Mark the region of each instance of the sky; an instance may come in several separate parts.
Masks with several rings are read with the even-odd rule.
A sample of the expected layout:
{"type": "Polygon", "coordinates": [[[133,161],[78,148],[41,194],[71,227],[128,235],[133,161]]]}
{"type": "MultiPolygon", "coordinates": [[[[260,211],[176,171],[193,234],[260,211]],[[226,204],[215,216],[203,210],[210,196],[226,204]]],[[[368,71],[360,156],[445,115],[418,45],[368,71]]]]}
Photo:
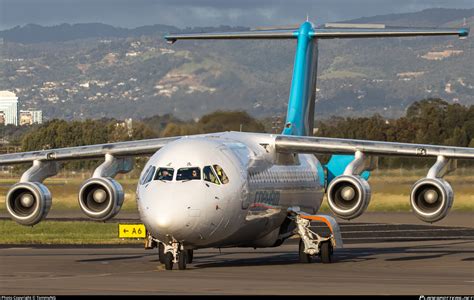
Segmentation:
{"type": "Polygon", "coordinates": [[[383,14],[413,12],[429,8],[474,8],[473,0],[326,0],[0,0],[0,30],[31,23],[43,25],[55,25],[63,23],[79,23],[98,22],[121,27],[132,28],[145,25],[162,24],[177,26],[181,28],[199,26],[214,26],[223,25],[256,27],[254,26],[288,25],[297,24],[306,19],[307,14],[313,23],[331,22],[383,14]]]}

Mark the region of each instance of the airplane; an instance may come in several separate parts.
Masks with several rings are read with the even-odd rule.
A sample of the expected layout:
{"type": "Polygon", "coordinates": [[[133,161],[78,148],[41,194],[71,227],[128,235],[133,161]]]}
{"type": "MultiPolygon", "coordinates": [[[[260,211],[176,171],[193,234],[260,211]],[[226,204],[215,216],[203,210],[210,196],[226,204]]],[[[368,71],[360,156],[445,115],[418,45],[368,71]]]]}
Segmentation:
{"type": "Polygon", "coordinates": [[[317,27],[307,20],[297,28],[254,30],[239,32],[171,34],[164,37],[169,43],[190,39],[296,39],[296,50],[286,120],[282,134],[235,132],[223,132],[92,145],[0,155],[0,165],[31,163],[31,167],[23,173],[19,182],[11,187],[6,196],[6,207],[12,219],[22,225],[33,226],[46,217],[52,204],[51,194],[43,182],[46,178],[57,175],[62,161],[105,158],[103,162],[81,186],[78,195],[79,205],[84,214],[94,220],[104,221],[113,218],[120,210],[125,197],[122,187],[114,178],[117,174],[132,171],[134,157],[151,155],[140,175],[136,191],[136,199],[140,218],[148,232],[144,248],[158,248],[159,258],[167,270],[172,270],[175,263],[182,270],[193,261],[193,250],[202,248],[247,247],[276,247],[295,234],[299,235],[298,261],[309,264],[318,256],[323,263],[331,263],[334,250],[343,246],[339,227],[334,217],[318,213],[325,193],[333,215],[350,221],[363,214],[371,200],[371,189],[367,179],[375,167],[379,156],[424,157],[437,159],[426,176],[417,181],[411,189],[410,202],[414,214],[421,220],[431,223],[441,220],[448,214],[454,199],[453,189],[442,177],[455,168],[457,159],[474,159],[474,149],[470,148],[319,137],[313,136],[318,50],[318,41],[324,39],[435,36],[454,35],[464,39],[469,33],[468,29],[435,29],[372,27],[317,27]],[[323,222],[329,229],[329,235],[319,235],[310,229],[311,221],[323,222]],[[331,155],[329,162],[324,165],[317,159],[318,154],[331,155]]]}

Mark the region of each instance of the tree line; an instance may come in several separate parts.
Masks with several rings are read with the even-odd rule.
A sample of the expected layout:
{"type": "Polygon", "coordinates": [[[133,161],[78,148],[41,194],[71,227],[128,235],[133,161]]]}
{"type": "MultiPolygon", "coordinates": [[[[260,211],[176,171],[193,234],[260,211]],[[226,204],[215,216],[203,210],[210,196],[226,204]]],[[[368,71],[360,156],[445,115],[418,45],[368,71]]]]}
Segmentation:
{"type": "MultiPolygon", "coordinates": [[[[113,119],[104,119],[80,121],[68,121],[55,119],[42,124],[19,130],[4,126],[1,132],[5,134],[11,134],[12,144],[18,144],[20,151],[29,151],[115,142],[122,141],[226,131],[269,132],[274,132],[274,124],[271,119],[257,120],[244,111],[217,111],[206,115],[197,120],[182,121],[169,114],[161,116],[156,116],[132,122],[113,119]]],[[[385,119],[378,115],[370,117],[348,118],[334,117],[316,122],[315,136],[361,139],[395,142],[420,143],[466,147],[474,147],[474,106],[467,107],[457,104],[450,104],[440,99],[429,98],[412,104],[407,110],[405,116],[395,119],[385,119]]],[[[389,158],[380,159],[381,166],[390,167],[417,167],[431,163],[432,160],[389,158]]],[[[65,167],[71,169],[91,168],[99,162],[77,162],[67,163],[65,167]]]]}
{"type": "MultiPolygon", "coordinates": [[[[450,104],[439,98],[430,98],[416,102],[409,106],[404,116],[397,119],[387,120],[378,115],[370,117],[354,118],[333,118],[329,120],[317,122],[318,129],[316,135],[320,136],[384,141],[454,146],[465,147],[474,147],[474,106],[467,107],[459,104],[450,104]]],[[[390,167],[417,167],[426,165],[433,161],[429,159],[384,158],[380,161],[383,166],[390,167]]],[[[467,165],[467,162],[462,162],[462,165],[467,165]]]]}

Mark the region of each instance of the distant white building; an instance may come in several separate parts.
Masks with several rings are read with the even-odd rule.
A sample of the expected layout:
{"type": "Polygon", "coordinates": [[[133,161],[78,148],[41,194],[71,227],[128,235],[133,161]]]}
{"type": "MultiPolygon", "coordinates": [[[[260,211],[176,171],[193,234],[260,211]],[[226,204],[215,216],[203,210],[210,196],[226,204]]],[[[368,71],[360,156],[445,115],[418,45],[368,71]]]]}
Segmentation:
{"type": "Polygon", "coordinates": [[[22,125],[42,124],[43,120],[42,119],[42,111],[40,110],[20,110],[19,124],[22,125]]]}
{"type": "Polygon", "coordinates": [[[9,91],[0,91],[0,112],[4,114],[3,115],[4,125],[12,124],[16,126],[18,126],[18,97],[13,93],[9,91]]]}

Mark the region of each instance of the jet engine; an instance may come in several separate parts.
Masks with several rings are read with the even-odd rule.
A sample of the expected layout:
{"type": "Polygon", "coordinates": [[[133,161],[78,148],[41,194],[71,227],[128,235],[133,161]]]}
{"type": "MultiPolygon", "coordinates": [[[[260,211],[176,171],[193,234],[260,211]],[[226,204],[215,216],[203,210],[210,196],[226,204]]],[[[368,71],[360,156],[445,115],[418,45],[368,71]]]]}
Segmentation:
{"type": "Polygon", "coordinates": [[[370,201],[371,195],[371,189],[367,181],[360,176],[348,175],[341,175],[331,181],[328,187],[327,193],[328,203],[332,212],[339,217],[346,220],[353,219],[361,215],[366,209],[370,201]]]}
{"type": "Polygon", "coordinates": [[[411,191],[410,204],[416,216],[423,221],[432,223],[440,220],[447,215],[453,203],[454,195],[452,188],[448,182],[440,178],[423,178],[415,183],[411,191]]]}
{"type": "Polygon", "coordinates": [[[105,221],[115,216],[120,210],[124,200],[124,194],[122,186],[118,182],[111,178],[107,177],[99,177],[97,178],[91,178],[85,181],[80,188],[78,200],[82,211],[89,217],[96,220],[105,221]]]}
{"type": "Polygon", "coordinates": [[[38,223],[45,218],[49,211],[52,204],[52,199],[50,191],[43,184],[36,182],[20,182],[11,187],[6,196],[6,207],[13,220],[20,224],[25,225],[32,226],[38,223]]]}

